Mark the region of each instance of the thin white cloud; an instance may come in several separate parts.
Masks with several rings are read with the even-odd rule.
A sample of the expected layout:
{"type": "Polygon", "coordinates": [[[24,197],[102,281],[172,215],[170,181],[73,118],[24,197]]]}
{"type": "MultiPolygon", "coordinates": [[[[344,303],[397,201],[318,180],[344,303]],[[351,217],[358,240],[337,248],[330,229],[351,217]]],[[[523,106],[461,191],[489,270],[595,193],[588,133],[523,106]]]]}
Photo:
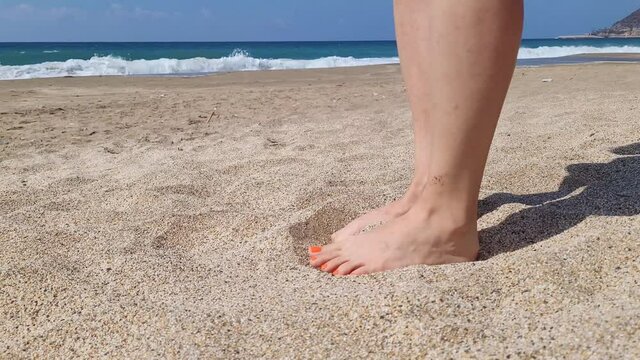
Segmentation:
{"type": "Polygon", "coordinates": [[[51,20],[56,20],[74,18],[81,18],[86,16],[86,12],[79,8],[67,7],[37,8],[29,4],[22,3],[11,7],[5,8],[0,8],[0,19],[11,20],[38,20],[42,21],[51,20]]]}
{"type": "Polygon", "coordinates": [[[124,18],[135,19],[164,19],[168,18],[172,16],[178,16],[178,13],[169,13],[162,11],[156,10],[152,10],[139,7],[133,7],[133,8],[125,6],[119,3],[112,3],[107,13],[111,16],[124,18]]]}
{"type": "Polygon", "coordinates": [[[16,12],[23,13],[32,13],[35,9],[32,5],[23,3],[15,6],[14,9],[16,12]]]}
{"type": "Polygon", "coordinates": [[[30,17],[35,11],[35,8],[29,4],[22,3],[14,6],[9,7],[5,8],[0,8],[0,18],[5,19],[22,19],[26,17],[30,17]]]}
{"type": "Polygon", "coordinates": [[[67,18],[82,18],[87,16],[86,11],[78,8],[66,7],[57,7],[55,8],[47,9],[46,11],[50,16],[58,19],[67,18]]]}

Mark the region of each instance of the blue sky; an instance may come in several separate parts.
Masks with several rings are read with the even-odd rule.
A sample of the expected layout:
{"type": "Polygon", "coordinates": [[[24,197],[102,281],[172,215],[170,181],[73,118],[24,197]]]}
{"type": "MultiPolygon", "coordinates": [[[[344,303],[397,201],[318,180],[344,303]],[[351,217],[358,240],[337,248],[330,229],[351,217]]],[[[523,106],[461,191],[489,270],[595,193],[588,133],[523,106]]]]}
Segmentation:
{"type": "MultiPolygon", "coordinates": [[[[110,1],[102,0],[0,0],[0,41],[249,41],[290,40],[364,40],[393,39],[392,0],[145,0],[110,1]]],[[[580,34],[609,25],[634,10],[640,8],[640,0],[525,0],[527,14],[524,38],[553,37],[566,34],[580,34]]]]}

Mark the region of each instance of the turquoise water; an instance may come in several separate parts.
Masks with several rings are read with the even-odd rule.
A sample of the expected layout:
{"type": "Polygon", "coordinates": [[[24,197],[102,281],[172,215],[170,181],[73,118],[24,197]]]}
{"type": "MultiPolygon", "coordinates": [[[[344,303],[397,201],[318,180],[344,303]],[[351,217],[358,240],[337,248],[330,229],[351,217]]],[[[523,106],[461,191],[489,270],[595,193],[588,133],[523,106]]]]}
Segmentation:
{"type": "Polygon", "coordinates": [[[174,43],[170,42],[152,43],[0,43],[0,65],[19,65],[34,64],[50,61],[65,61],[71,59],[89,59],[95,56],[112,56],[130,60],[144,59],[149,60],[164,58],[171,59],[190,59],[200,57],[212,59],[227,57],[236,50],[243,50],[255,58],[272,59],[288,59],[309,60],[332,56],[362,58],[384,58],[397,56],[395,41],[379,41],[377,42],[230,42],[225,43],[183,42],[174,43]]]}
{"type": "MultiPolygon", "coordinates": [[[[0,43],[0,79],[16,79],[63,76],[199,74],[235,71],[281,69],[316,68],[392,63],[399,62],[395,41],[368,41],[364,42],[245,42],[208,43],[204,42],[120,43],[0,43]]],[[[640,53],[640,39],[581,39],[577,40],[541,39],[523,40],[519,55],[520,64],[562,63],[565,56],[587,53],[640,53]]]]}

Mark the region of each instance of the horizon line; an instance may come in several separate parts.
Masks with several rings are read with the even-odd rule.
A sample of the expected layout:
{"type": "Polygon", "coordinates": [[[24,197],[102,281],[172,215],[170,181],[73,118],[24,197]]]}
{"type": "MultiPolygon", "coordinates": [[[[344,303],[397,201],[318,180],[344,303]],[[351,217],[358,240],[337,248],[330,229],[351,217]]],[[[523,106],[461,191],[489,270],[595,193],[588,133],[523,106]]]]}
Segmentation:
{"type": "MultiPolygon", "coordinates": [[[[217,40],[141,40],[123,41],[119,40],[77,41],[0,41],[0,44],[33,43],[306,43],[348,42],[396,42],[396,39],[381,39],[379,40],[223,40],[225,41],[217,40]]],[[[522,40],[559,40],[558,36],[554,37],[528,38],[522,38],[522,40]]],[[[589,40],[589,38],[583,39],[579,38],[576,40],[589,40]]],[[[563,40],[574,40],[571,38],[566,39],[560,39],[563,40]]]]}

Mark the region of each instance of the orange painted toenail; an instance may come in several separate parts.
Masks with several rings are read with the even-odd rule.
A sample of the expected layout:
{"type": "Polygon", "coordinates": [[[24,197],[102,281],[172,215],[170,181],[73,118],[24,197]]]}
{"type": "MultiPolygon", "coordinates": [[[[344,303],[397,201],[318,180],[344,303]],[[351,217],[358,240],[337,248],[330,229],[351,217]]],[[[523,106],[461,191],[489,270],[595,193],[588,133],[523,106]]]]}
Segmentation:
{"type": "Polygon", "coordinates": [[[309,248],[309,251],[312,253],[317,253],[321,252],[322,248],[317,246],[313,246],[309,248]]]}
{"type": "Polygon", "coordinates": [[[316,256],[312,256],[311,255],[310,260],[313,261],[317,260],[317,257],[316,256]]]}
{"type": "Polygon", "coordinates": [[[322,264],[320,268],[321,270],[325,270],[327,268],[327,264],[322,264]]]}
{"type": "Polygon", "coordinates": [[[339,275],[338,274],[338,270],[335,270],[331,273],[335,276],[339,275]]]}

